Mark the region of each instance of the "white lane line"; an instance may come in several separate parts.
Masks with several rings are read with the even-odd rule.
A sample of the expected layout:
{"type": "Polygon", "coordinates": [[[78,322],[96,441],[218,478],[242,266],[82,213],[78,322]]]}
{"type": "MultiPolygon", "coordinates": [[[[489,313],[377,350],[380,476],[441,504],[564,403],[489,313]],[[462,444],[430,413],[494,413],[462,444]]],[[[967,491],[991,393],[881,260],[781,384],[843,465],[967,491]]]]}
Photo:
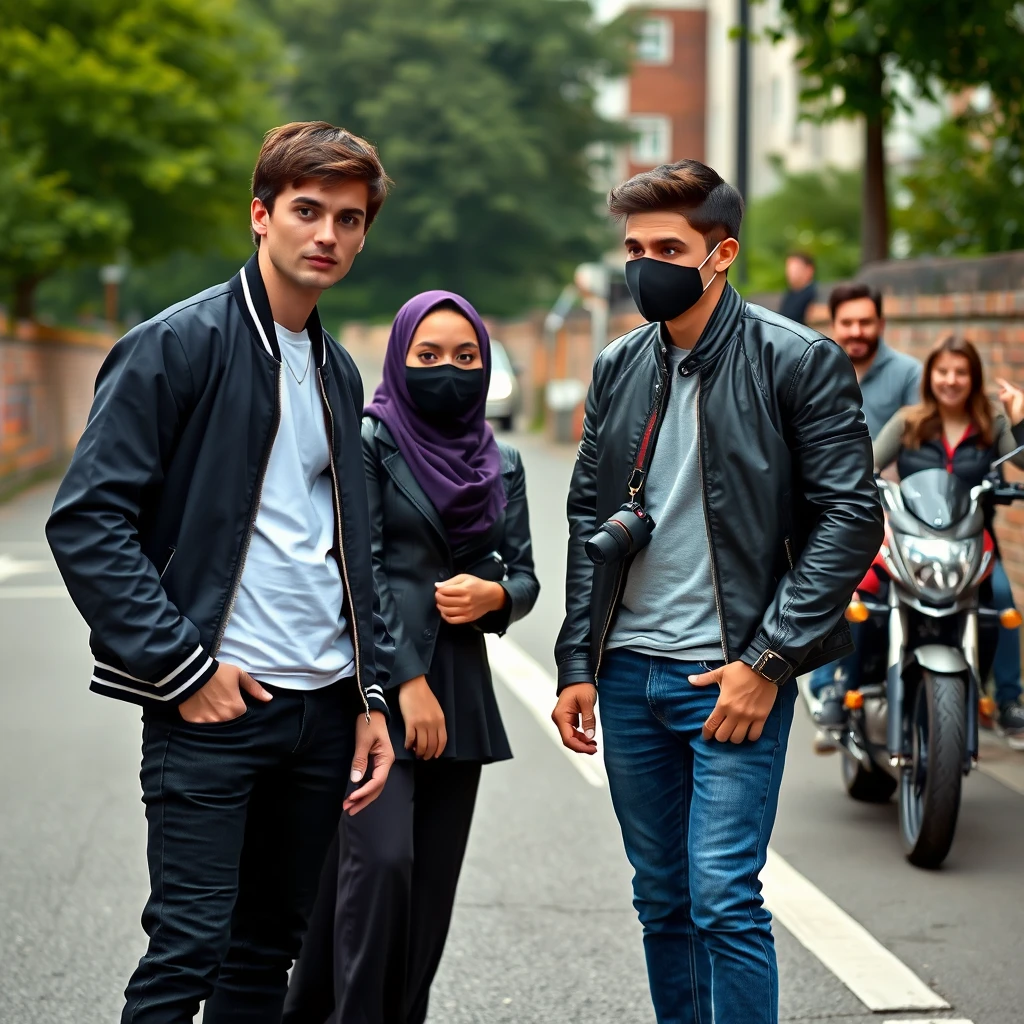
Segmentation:
{"type": "Polygon", "coordinates": [[[58,584],[54,586],[0,586],[0,599],[25,600],[51,598],[69,598],[67,588],[58,584]]]}
{"type": "Polygon", "coordinates": [[[774,851],[769,850],[767,864],[761,876],[764,887],[766,904],[772,913],[801,944],[813,954],[872,1011],[950,1009],[949,1004],[930,988],[864,928],[774,851]]]}
{"type": "MultiPolygon", "coordinates": [[[[596,787],[607,785],[607,776],[599,754],[593,756],[574,753],[563,746],[559,733],[550,717],[556,701],[556,685],[550,674],[534,659],[512,640],[487,633],[486,638],[489,660],[493,673],[520,701],[534,717],[544,732],[588,783],[596,787]]],[[[598,738],[599,750],[603,748],[598,724],[598,738]]]]}

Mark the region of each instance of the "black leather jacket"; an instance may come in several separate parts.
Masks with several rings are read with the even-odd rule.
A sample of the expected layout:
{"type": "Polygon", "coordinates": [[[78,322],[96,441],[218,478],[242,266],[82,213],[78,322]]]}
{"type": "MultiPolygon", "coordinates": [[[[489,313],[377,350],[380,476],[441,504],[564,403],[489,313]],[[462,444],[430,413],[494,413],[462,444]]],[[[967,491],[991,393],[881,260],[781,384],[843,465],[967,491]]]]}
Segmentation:
{"type": "MultiPolygon", "coordinates": [[[[728,284],[703,334],[680,368],[682,375],[699,375],[699,422],[703,492],[714,583],[726,661],[742,660],[751,665],[768,649],[783,657],[791,667],[784,677],[829,662],[853,648],[842,610],[879,549],[883,537],[882,514],[872,474],[872,451],[855,374],[847,357],[832,340],[742,299],[728,284]]],[[[576,682],[596,682],[604,644],[620,600],[629,565],[593,566],[583,544],[624,501],[639,440],[655,402],[662,406],[669,385],[666,350],[658,324],[647,324],[614,342],[598,356],[586,404],[584,430],[568,496],[569,539],[565,620],[555,646],[559,689],[576,682]]]]}
{"type": "MultiPolygon", "coordinates": [[[[231,611],[257,515],[263,479],[279,423],[282,363],[269,303],[255,254],[231,281],[198,294],[133,329],[116,344],[100,369],[90,418],[57,495],[45,533],[72,598],[91,629],[92,690],[150,708],[173,707],[199,689],[217,671],[216,655],[231,611]]],[[[337,519],[335,556],[343,573],[344,605],[356,656],[356,681],[366,708],[388,712],[383,693],[394,648],[376,608],[370,553],[370,532],[359,436],[363,388],[352,358],[322,330],[315,308],[307,324],[318,385],[332,448],[332,482],[337,519]]]]}
{"type": "MultiPolygon", "coordinates": [[[[386,426],[369,415],[363,419],[362,438],[369,499],[374,574],[383,617],[397,648],[391,674],[391,688],[429,671],[441,618],[435,602],[435,583],[456,575],[457,567],[440,516],[413,475],[386,426]]],[[[487,614],[475,624],[481,631],[503,634],[511,623],[525,616],[536,602],[540,586],[534,571],[523,465],[518,450],[499,441],[503,482],[508,502],[504,519],[504,531],[496,546],[507,566],[507,578],[502,584],[510,598],[501,610],[487,614]]]]}

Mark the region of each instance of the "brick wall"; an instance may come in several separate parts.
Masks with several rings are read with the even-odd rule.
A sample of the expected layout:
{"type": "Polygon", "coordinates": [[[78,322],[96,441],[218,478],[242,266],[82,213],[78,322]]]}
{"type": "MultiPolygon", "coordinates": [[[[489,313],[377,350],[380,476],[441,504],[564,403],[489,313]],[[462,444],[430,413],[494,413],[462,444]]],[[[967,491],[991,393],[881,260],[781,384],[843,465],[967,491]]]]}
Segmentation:
{"type": "Polygon", "coordinates": [[[58,331],[35,325],[20,326],[13,336],[5,333],[0,321],[0,495],[41,470],[60,466],[68,459],[85,425],[92,399],[95,376],[114,338],[83,332],[58,331]]]}
{"type": "MultiPolygon", "coordinates": [[[[703,160],[705,151],[707,13],[703,10],[675,10],[658,8],[650,13],[671,22],[673,39],[672,60],[665,65],[636,63],[629,78],[629,112],[634,115],[655,114],[667,117],[672,125],[671,161],[687,158],[703,160]]],[[[650,165],[637,165],[630,162],[627,175],[650,169],[650,165]]]]}

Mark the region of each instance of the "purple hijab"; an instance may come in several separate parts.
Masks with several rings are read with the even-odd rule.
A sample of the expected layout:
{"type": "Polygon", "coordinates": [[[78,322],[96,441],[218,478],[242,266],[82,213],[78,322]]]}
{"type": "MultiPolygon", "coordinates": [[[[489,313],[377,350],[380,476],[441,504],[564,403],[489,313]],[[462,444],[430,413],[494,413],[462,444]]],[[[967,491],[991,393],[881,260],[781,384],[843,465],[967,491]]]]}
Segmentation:
{"type": "Polygon", "coordinates": [[[414,477],[435,507],[447,531],[453,549],[490,529],[501,515],[507,503],[501,478],[501,457],[492,429],[484,416],[491,369],[490,338],[480,316],[468,301],[456,294],[441,289],[419,293],[401,307],[392,324],[384,364],[382,381],[364,412],[384,422],[414,477]],[[442,304],[453,304],[474,327],[480,347],[484,371],[484,384],[478,402],[451,428],[441,428],[424,418],[409,395],[405,377],[407,353],[417,327],[428,314],[442,304]]]}

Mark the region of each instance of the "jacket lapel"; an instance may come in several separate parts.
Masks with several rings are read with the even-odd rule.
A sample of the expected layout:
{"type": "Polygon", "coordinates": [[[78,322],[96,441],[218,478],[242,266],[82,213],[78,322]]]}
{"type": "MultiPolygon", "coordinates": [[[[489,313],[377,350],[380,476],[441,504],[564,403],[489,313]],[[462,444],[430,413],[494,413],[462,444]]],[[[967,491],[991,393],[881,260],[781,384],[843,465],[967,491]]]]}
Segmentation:
{"type": "Polygon", "coordinates": [[[398,488],[426,519],[431,523],[445,546],[449,547],[447,534],[438,512],[411,471],[386,426],[378,421],[375,427],[375,436],[389,449],[382,462],[385,469],[398,488]]]}
{"type": "MultiPolygon", "coordinates": [[[[259,266],[258,249],[229,283],[243,318],[258,345],[277,361],[282,361],[273,316],[259,266]]],[[[305,325],[311,342],[317,366],[323,369],[326,363],[327,348],[317,310],[315,305],[305,325]]]]}

